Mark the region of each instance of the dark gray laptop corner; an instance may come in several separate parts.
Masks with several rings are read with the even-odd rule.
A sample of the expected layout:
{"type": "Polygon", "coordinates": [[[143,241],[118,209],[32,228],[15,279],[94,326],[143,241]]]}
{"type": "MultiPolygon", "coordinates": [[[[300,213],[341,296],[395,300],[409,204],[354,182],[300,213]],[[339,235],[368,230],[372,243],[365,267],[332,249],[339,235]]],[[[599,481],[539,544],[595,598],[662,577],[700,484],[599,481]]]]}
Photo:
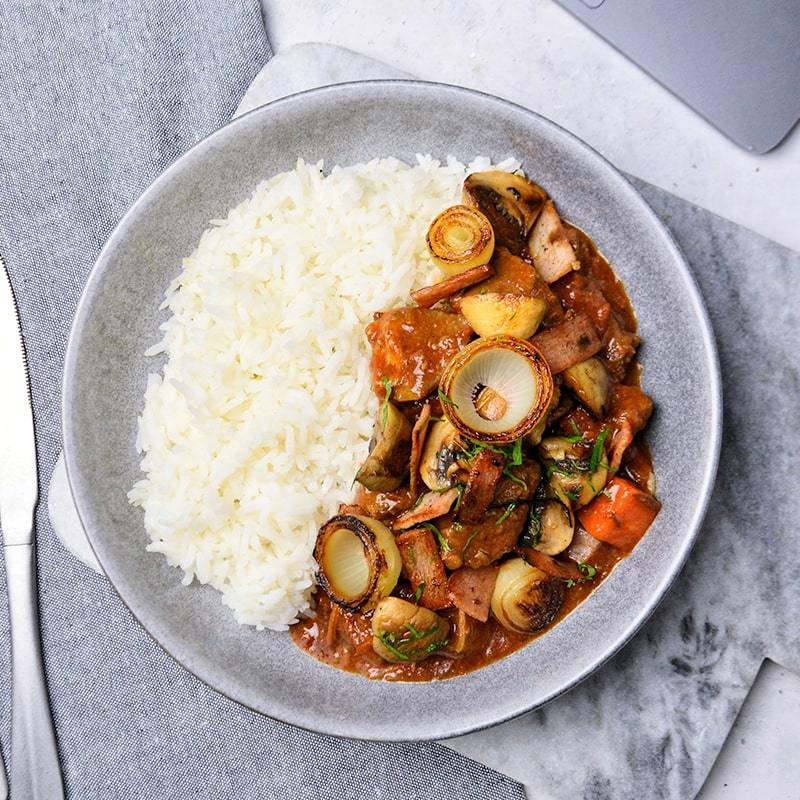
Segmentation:
{"type": "Polygon", "coordinates": [[[737,144],[750,151],[764,153],[779,145],[800,118],[800,0],[556,0],[563,6],[661,83],[737,144]]]}

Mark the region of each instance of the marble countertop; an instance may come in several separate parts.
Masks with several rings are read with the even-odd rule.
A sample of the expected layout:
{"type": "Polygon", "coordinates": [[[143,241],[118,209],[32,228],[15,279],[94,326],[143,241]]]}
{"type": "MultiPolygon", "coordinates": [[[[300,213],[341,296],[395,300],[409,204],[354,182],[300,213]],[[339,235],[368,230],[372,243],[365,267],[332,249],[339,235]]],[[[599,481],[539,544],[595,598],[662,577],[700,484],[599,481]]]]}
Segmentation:
{"type": "Polygon", "coordinates": [[[765,155],[755,155],[740,149],[614,49],[551,0],[512,0],[499,6],[480,0],[431,0],[423,5],[394,0],[376,3],[369,0],[262,0],[268,34],[276,54],[299,42],[323,42],[349,48],[424,79],[454,83],[497,94],[541,113],[582,137],[619,168],[794,249],[800,251],[800,227],[797,216],[800,205],[800,130],[795,129],[777,149],[765,155]]]}

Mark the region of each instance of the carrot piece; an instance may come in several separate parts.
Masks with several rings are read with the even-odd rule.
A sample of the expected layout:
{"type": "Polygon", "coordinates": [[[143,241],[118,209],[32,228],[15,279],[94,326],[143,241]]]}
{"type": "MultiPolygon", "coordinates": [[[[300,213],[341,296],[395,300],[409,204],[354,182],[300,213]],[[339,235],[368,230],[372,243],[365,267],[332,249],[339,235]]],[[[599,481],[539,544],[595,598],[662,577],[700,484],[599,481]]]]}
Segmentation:
{"type": "Polygon", "coordinates": [[[631,482],[623,478],[615,477],[606,485],[606,490],[585,507],[578,512],[578,517],[582,525],[592,536],[613,546],[627,550],[631,550],[644,534],[657,515],[661,507],[660,502],[650,494],[641,490],[631,482]]]}

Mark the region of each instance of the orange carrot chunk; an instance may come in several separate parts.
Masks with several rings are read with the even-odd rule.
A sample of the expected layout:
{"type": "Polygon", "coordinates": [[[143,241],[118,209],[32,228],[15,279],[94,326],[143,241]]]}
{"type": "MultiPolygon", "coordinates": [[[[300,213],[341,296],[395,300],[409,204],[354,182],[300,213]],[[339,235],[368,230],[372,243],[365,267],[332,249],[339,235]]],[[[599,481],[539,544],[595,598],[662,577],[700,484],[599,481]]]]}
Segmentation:
{"type": "Polygon", "coordinates": [[[597,539],[624,550],[632,549],[649,527],[661,508],[660,502],[650,494],[641,490],[632,482],[617,476],[608,483],[604,492],[600,494],[590,503],[578,512],[578,518],[585,529],[597,539]]]}

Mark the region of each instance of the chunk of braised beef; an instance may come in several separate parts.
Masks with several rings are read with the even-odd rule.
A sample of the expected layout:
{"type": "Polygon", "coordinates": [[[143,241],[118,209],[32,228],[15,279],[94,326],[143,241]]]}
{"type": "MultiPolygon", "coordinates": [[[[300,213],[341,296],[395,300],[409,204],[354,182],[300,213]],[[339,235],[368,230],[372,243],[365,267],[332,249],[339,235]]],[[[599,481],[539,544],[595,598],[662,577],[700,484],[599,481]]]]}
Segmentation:
{"type": "Polygon", "coordinates": [[[356,489],[355,505],[363,510],[359,513],[369,517],[384,521],[391,519],[413,507],[415,499],[408,490],[403,488],[393,492],[387,492],[371,491],[360,485],[356,489]]]}
{"type": "Polygon", "coordinates": [[[446,544],[441,555],[447,569],[455,570],[464,565],[473,568],[481,567],[496,561],[514,548],[527,519],[528,507],[524,505],[516,505],[512,508],[506,507],[489,508],[479,523],[461,523],[451,514],[436,522],[446,544]]]}
{"type": "Polygon", "coordinates": [[[541,467],[538,461],[530,460],[525,460],[518,466],[508,466],[497,484],[492,504],[506,506],[512,502],[528,502],[532,500],[541,481],[541,467]]]}

